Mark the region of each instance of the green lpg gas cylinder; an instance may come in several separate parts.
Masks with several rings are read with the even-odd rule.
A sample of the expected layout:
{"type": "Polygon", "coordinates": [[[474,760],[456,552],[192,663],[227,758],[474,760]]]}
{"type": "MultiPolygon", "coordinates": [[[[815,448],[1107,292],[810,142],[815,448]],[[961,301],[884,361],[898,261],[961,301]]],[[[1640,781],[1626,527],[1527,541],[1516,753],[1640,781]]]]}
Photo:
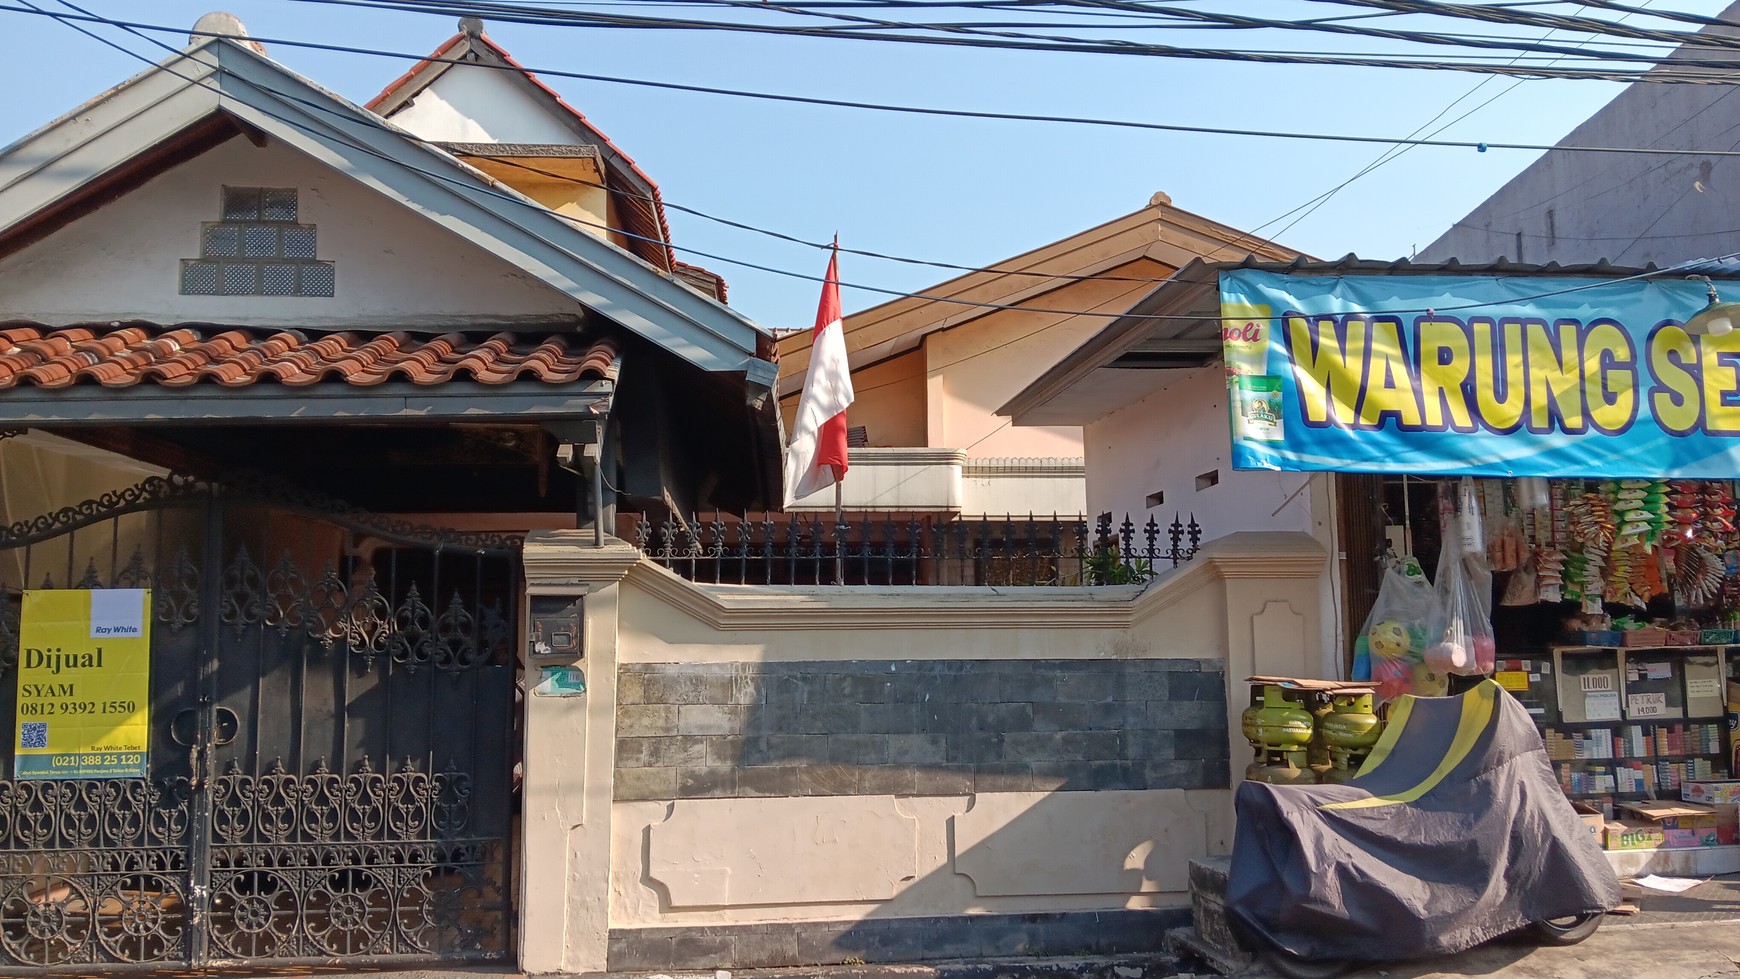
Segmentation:
{"type": "Polygon", "coordinates": [[[1270,761],[1253,765],[1247,769],[1247,779],[1272,784],[1313,784],[1319,782],[1319,773],[1308,766],[1308,751],[1300,750],[1273,753],[1270,761]]]}
{"type": "Polygon", "coordinates": [[[1255,750],[1260,752],[1263,748],[1259,735],[1259,727],[1257,718],[1264,705],[1262,686],[1252,684],[1250,696],[1250,705],[1241,713],[1241,724],[1242,734],[1255,750]]]}
{"type": "Polygon", "coordinates": [[[1332,749],[1347,751],[1362,751],[1376,744],[1381,734],[1382,723],[1374,712],[1372,693],[1338,695],[1334,697],[1332,712],[1319,720],[1324,739],[1332,749]]]}
{"type": "Polygon", "coordinates": [[[1263,706],[1256,711],[1253,721],[1255,741],[1265,751],[1288,751],[1305,748],[1311,741],[1314,727],[1312,714],[1296,701],[1288,699],[1282,687],[1267,684],[1263,691],[1263,706]]]}

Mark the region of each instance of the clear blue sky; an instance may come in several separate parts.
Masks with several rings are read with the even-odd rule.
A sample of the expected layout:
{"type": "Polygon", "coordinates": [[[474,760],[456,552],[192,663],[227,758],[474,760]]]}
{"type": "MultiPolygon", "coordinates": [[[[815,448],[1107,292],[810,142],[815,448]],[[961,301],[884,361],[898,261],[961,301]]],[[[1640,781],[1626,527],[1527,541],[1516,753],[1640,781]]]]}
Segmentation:
{"type": "MultiPolygon", "coordinates": [[[[1138,209],[1161,190],[1179,206],[1251,231],[1352,176],[1384,149],[1376,146],[924,117],[791,105],[546,78],[657,180],[667,201],[814,241],[838,233],[846,246],[965,265],[987,264],[1138,209]]],[[[529,67],[866,101],[1273,130],[1405,136],[1486,77],[1461,73],[1187,62],[1098,55],[988,51],[715,33],[605,32],[497,23],[488,33],[529,67]]],[[[1354,184],[1278,240],[1319,256],[1399,257],[1425,245],[1534,158],[1534,153],[1418,148],[1354,184]]],[[[1,11],[10,45],[0,69],[0,142],[10,142],[141,69],[142,64],[41,16],[1,11]]],[[[236,12],[254,34],[426,54],[455,31],[453,19],[277,1],[83,0],[100,15],[187,28],[210,8],[236,12]]],[[[770,328],[809,326],[818,286],[682,251],[686,248],[817,276],[825,269],[825,253],[673,212],[669,215],[680,257],[726,275],[735,307],[770,328]]],[[[1554,142],[1616,93],[1615,83],[1529,80],[1442,134],[1442,138],[1539,143],[1554,142]]],[[[404,61],[276,46],[270,55],[342,96],[363,102],[408,67],[404,61]]],[[[945,271],[845,256],[843,280],[914,292],[951,276],[945,271]]],[[[1287,0],[1226,2],[1214,8],[1280,17],[1326,8],[1287,0]]],[[[1451,117],[1512,87],[1510,79],[1492,79],[1452,112],[1451,117]]],[[[1724,3],[1671,0],[1656,6],[1714,15],[1724,3]]],[[[1193,33],[1142,39],[1226,45],[1227,37],[1193,33]]],[[[109,35],[156,61],[164,52],[112,30],[109,35]]],[[[848,312],[888,298],[848,289],[848,312]]],[[[1349,49],[1347,41],[1320,36],[1291,46],[1349,49]]],[[[1367,42],[1365,50],[1398,50],[1395,42],[1367,42]]],[[[635,12],[666,12],[648,0],[635,12]]]]}

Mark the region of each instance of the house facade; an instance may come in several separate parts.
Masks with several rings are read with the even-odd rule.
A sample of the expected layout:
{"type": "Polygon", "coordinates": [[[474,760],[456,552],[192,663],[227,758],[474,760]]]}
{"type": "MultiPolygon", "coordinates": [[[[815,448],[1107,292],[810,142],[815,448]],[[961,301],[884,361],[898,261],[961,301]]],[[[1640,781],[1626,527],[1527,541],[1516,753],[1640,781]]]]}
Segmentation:
{"type": "Polygon", "coordinates": [[[466,70],[518,78],[491,98],[548,115],[536,145],[498,146],[488,131],[420,137],[289,72],[245,39],[205,38],[0,152],[0,504],[0,710],[8,719],[1,875],[18,924],[0,944],[0,970],[10,975],[139,967],[529,959],[520,895],[533,845],[524,745],[550,738],[524,703],[585,685],[570,615],[527,594],[523,554],[528,531],[577,527],[600,542],[617,506],[761,508],[778,500],[780,442],[771,341],[725,304],[717,276],[670,262],[655,192],[612,147],[469,25],[440,50],[441,77],[403,80],[386,97],[437,105],[466,70]],[[570,199],[512,166],[525,160],[606,185],[570,199]],[[68,651],[49,666],[84,671],[35,682],[49,648],[68,651]],[[673,429],[676,413],[705,420],[673,429]]]}
{"type": "MultiPolygon", "coordinates": [[[[1297,253],[1172,205],[1170,197],[1159,192],[1141,209],[1028,252],[845,317],[843,324],[857,398],[848,416],[862,444],[852,450],[852,474],[843,489],[847,509],[908,512],[970,519],[1029,513],[1075,517],[1100,513],[1085,495],[1082,433],[1076,424],[1013,426],[993,410],[1179,268],[1203,257],[1233,258],[1251,254],[1282,261],[1297,253]]],[[[781,406],[790,421],[807,368],[811,338],[806,331],[781,339],[781,406]]],[[[832,508],[831,493],[800,501],[799,509],[832,508]]],[[[1140,506],[1117,509],[1118,517],[1145,514],[1140,506]]]]}
{"type": "MultiPolygon", "coordinates": [[[[1243,765],[1229,684],[1253,672],[1305,673],[1317,648],[1323,545],[1297,530],[1224,535],[1145,586],[953,587],[705,584],[676,574],[609,532],[626,521],[706,511],[764,512],[778,504],[780,445],[773,344],[727,305],[717,276],[670,261],[656,186],[471,23],[366,109],[330,95],[243,42],[206,39],[0,153],[0,490],[0,714],[9,720],[0,847],[11,925],[0,928],[0,972],[81,974],[100,969],[508,961],[533,974],[1160,950],[1166,929],[1188,918],[1187,860],[1230,844],[1231,783],[1243,765]],[[134,606],[151,660],[125,716],[144,730],[139,751],[70,742],[23,677],[45,624],[41,601],[134,606]]],[[[1101,257],[1113,269],[1174,252],[1140,233],[1101,257]]]]}

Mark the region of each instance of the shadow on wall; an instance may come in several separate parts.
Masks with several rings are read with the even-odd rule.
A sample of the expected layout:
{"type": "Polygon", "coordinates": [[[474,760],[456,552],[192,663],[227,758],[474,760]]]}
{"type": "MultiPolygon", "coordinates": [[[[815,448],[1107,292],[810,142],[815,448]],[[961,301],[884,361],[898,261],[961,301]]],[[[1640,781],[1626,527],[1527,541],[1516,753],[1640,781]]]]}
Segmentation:
{"type": "MultiPolygon", "coordinates": [[[[617,801],[682,801],[643,834],[644,882],[660,895],[660,909],[872,903],[877,908],[862,921],[710,927],[698,956],[750,965],[1159,950],[1164,921],[1148,910],[1092,910],[1142,894],[1187,891],[1186,858],[1207,851],[1210,816],[1187,791],[1228,786],[1225,681],[1220,660],[938,660],[628,665],[620,670],[616,789],[617,801]],[[1082,909],[1033,914],[968,914],[998,905],[1082,909]],[[767,820],[758,798],[781,798],[778,820],[767,820]]],[[[679,956],[647,967],[702,967],[679,956]]],[[[612,951],[611,968],[634,968],[629,955],[612,951]]]]}

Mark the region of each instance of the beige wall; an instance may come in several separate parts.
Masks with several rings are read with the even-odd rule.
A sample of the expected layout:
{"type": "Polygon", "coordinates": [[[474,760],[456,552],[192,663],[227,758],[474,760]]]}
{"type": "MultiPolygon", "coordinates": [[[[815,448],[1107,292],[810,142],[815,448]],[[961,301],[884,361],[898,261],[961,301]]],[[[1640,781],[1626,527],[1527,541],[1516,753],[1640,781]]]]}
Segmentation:
{"type": "MultiPolygon", "coordinates": [[[[1230,846],[1229,791],[1003,792],[958,796],[848,796],[612,802],[616,676],[620,664],[872,659],[1187,658],[1220,660],[1232,686],[1254,671],[1310,674],[1318,658],[1317,580],[1326,555],[1304,534],[1239,534],[1212,543],[1196,561],[1145,586],[1090,589],[776,588],[695,585],[656,567],[619,542],[595,550],[576,532],[542,532],[527,540],[526,569],[531,593],[586,595],[586,697],[528,699],[521,967],[529,973],[603,970],[610,928],[903,916],[1176,905],[1187,900],[1186,861],[1230,846]]],[[[1242,696],[1228,698],[1230,766],[1236,776],[1248,754],[1235,722],[1242,696]]]]}
{"type": "MultiPolygon", "coordinates": [[[[1003,310],[975,319],[963,326],[931,334],[925,342],[928,395],[928,445],[966,448],[969,458],[1008,457],[1073,457],[1081,455],[1080,427],[1017,427],[993,413],[1057,361],[1107,325],[1108,316],[1003,310]]],[[[1154,285],[1152,281],[1092,281],[1075,283],[1024,302],[1036,308],[1111,314],[1123,313],[1154,285]]],[[[1156,283],[1166,270],[1157,262],[1145,261],[1122,266],[1105,274],[1123,279],[1153,274],[1156,283]]]]}
{"type": "MultiPolygon", "coordinates": [[[[1081,312],[1041,313],[1016,308],[981,315],[973,307],[942,304],[936,315],[965,321],[925,335],[919,349],[854,370],[857,399],[848,414],[852,426],[865,425],[871,445],[967,449],[969,458],[1080,457],[1082,433],[1078,427],[1013,427],[993,412],[1062,357],[1105,326],[1111,314],[1121,313],[1172,271],[1166,264],[1146,258],[1103,270],[1101,279],[1071,283],[1019,299],[1020,306],[1081,312]]],[[[801,389],[801,380],[782,384],[782,407],[789,428],[801,389]]],[[[792,359],[795,366],[807,366],[807,348],[792,359]]]]}
{"type": "MultiPolygon", "coordinates": [[[[923,351],[914,351],[853,373],[855,400],[848,412],[849,425],[865,427],[869,447],[926,447],[926,398],[923,351]]],[[[786,431],[791,431],[797,410],[799,390],[783,393],[781,405],[786,431]]]]}
{"type": "Polygon", "coordinates": [[[142,320],[163,323],[198,322],[260,327],[382,328],[461,329],[522,319],[541,323],[584,315],[579,303],[461,237],[432,225],[428,219],[392,203],[354,179],[274,141],[261,148],[239,137],[153,179],[138,190],[68,224],[0,261],[0,298],[9,317],[52,324],[113,320],[116,309],[142,320]],[[218,220],[224,185],[297,188],[300,222],[316,226],[318,259],[336,263],[336,284],[333,298],[180,295],[179,260],[200,256],[201,223],[218,220]]]}

